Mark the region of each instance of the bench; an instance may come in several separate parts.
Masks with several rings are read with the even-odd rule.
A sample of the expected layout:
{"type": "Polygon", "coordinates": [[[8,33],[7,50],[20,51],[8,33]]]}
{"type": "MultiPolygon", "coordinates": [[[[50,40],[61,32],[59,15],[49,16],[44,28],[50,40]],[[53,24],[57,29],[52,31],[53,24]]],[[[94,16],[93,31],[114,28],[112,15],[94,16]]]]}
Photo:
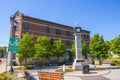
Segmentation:
{"type": "Polygon", "coordinates": [[[64,74],[63,73],[53,72],[42,71],[38,71],[38,80],[64,80],[64,74]]]}

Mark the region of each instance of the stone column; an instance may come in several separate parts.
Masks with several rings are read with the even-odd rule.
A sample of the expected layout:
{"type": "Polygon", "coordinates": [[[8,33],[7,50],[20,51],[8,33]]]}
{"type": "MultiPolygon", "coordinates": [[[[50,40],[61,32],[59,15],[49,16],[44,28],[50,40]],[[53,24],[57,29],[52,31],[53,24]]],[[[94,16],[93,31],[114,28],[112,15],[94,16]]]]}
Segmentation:
{"type": "Polygon", "coordinates": [[[77,61],[78,59],[82,59],[82,52],[81,39],[81,33],[75,33],[75,43],[76,53],[76,57],[77,61]]]}
{"type": "Polygon", "coordinates": [[[82,65],[84,61],[84,59],[82,57],[82,51],[81,38],[81,27],[77,24],[74,29],[75,40],[75,44],[76,58],[74,60],[73,65],[73,69],[76,70],[81,70],[83,67],[83,65],[82,65]]]}

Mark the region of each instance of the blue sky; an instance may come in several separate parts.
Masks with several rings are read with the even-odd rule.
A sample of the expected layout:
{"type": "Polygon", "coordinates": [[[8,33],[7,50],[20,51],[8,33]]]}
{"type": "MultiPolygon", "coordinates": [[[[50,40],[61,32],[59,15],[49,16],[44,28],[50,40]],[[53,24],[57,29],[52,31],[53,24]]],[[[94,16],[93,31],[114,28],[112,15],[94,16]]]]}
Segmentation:
{"type": "Polygon", "coordinates": [[[101,35],[103,35],[104,39],[109,41],[114,38],[120,35],[120,0],[0,0],[0,13],[1,11],[0,18],[0,46],[8,46],[10,31],[10,16],[15,15],[13,14],[17,11],[19,11],[25,14],[26,15],[37,18],[54,22],[67,25],[70,26],[75,26],[75,24],[77,21],[82,28],[91,32],[91,37],[95,34],[97,33],[101,35]]]}

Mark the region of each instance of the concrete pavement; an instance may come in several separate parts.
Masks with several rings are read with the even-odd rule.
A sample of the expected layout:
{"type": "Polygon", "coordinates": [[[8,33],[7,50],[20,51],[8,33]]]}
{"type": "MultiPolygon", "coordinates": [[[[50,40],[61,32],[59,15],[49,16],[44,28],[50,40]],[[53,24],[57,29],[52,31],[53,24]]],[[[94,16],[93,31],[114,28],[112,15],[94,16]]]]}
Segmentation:
{"type": "MultiPolygon", "coordinates": [[[[83,74],[82,71],[80,71],[68,72],[64,74],[64,79],[67,80],[120,80],[120,67],[110,66],[110,64],[105,64],[101,65],[97,65],[97,67],[106,69],[104,70],[100,70],[102,71],[96,70],[89,71],[91,72],[88,74],[83,74]]],[[[39,70],[46,71],[50,71],[50,72],[55,70],[55,69],[63,66],[50,66],[52,67],[47,67],[41,68],[37,70],[28,70],[31,74],[31,78],[32,76],[31,80],[38,80],[37,77],[38,79],[37,72],[39,70]]],[[[2,73],[6,71],[6,62],[5,61],[7,60],[3,59],[2,58],[3,62],[3,63],[0,64],[0,73],[2,73]]],[[[11,68],[8,66],[7,69],[7,71],[11,68]]],[[[93,67],[93,65],[89,65],[92,67],[93,67]]]]}
{"type": "Polygon", "coordinates": [[[110,73],[106,75],[102,75],[105,77],[111,80],[120,80],[120,69],[109,69],[110,71],[110,73]]]}
{"type": "MultiPolygon", "coordinates": [[[[0,64],[0,74],[6,71],[6,59],[2,58],[0,58],[2,61],[0,64]]],[[[7,69],[8,71],[8,68],[7,69]]]]}
{"type": "MultiPolygon", "coordinates": [[[[108,64],[104,64],[102,65],[97,65],[97,69],[99,66],[99,68],[103,68],[106,70],[93,70],[89,72],[91,73],[87,74],[83,74],[82,71],[80,71],[68,72],[64,74],[64,80],[120,80],[120,73],[119,75],[120,69],[119,70],[120,67],[117,67],[111,66],[108,64]]],[[[38,80],[37,76],[37,72],[38,70],[33,70],[29,72],[31,72],[31,76],[34,78],[31,80],[38,80]]],[[[55,65],[54,67],[40,68],[39,70],[46,71],[51,71],[49,72],[53,71],[54,71],[54,69],[60,66],[55,67],[55,65]]],[[[92,64],[91,66],[93,66],[92,64]]]]}

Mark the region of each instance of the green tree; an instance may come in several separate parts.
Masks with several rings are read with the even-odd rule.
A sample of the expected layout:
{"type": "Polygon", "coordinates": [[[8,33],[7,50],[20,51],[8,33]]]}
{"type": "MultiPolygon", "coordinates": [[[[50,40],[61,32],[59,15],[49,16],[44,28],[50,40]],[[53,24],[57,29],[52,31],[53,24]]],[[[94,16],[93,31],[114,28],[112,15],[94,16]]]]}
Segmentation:
{"type": "Polygon", "coordinates": [[[103,36],[99,36],[99,34],[93,34],[95,35],[91,38],[89,47],[90,51],[90,53],[91,53],[93,58],[95,58],[99,59],[100,63],[101,64],[104,59],[106,59],[108,52],[108,47],[105,42],[103,38],[103,36]]]}
{"type": "Polygon", "coordinates": [[[74,56],[76,52],[75,49],[75,40],[72,45],[72,47],[70,51],[71,51],[74,56]]]}
{"type": "Polygon", "coordinates": [[[0,47],[0,50],[1,52],[5,52],[7,48],[8,47],[0,47]]]}
{"type": "Polygon", "coordinates": [[[87,55],[88,51],[87,45],[85,41],[84,40],[80,40],[82,41],[82,53],[84,56],[87,55]]]}
{"type": "Polygon", "coordinates": [[[7,47],[3,46],[5,47],[0,47],[0,52],[1,56],[0,57],[4,57],[3,56],[6,51],[7,47]]]}
{"type": "Polygon", "coordinates": [[[35,52],[35,48],[34,47],[35,43],[33,37],[34,39],[34,36],[29,34],[30,33],[26,33],[25,35],[24,33],[22,39],[20,39],[18,52],[17,55],[18,59],[19,57],[20,63],[24,62],[22,61],[25,60],[25,64],[26,66],[27,58],[32,58],[34,56],[35,52]]]}
{"type": "Polygon", "coordinates": [[[110,51],[112,51],[120,56],[120,35],[117,36],[117,37],[112,40],[111,39],[110,47],[110,51]]]}
{"type": "Polygon", "coordinates": [[[40,36],[42,37],[38,37],[37,40],[36,45],[35,43],[36,54],[33,56],[36,58],[42,58],[49,59],[51,57],[52,49],[51,39],[50,38],[45,36],[40,36]]]}
{"type": "Polygon", "coordinates": [[[54,40],[53,45],[53,56],[58,57],[58,61],[59,59],[59,57],[64,56],[64,55],[66,51],[65,47],[64,46],[64,45],[61,40],[54,40]]]}

